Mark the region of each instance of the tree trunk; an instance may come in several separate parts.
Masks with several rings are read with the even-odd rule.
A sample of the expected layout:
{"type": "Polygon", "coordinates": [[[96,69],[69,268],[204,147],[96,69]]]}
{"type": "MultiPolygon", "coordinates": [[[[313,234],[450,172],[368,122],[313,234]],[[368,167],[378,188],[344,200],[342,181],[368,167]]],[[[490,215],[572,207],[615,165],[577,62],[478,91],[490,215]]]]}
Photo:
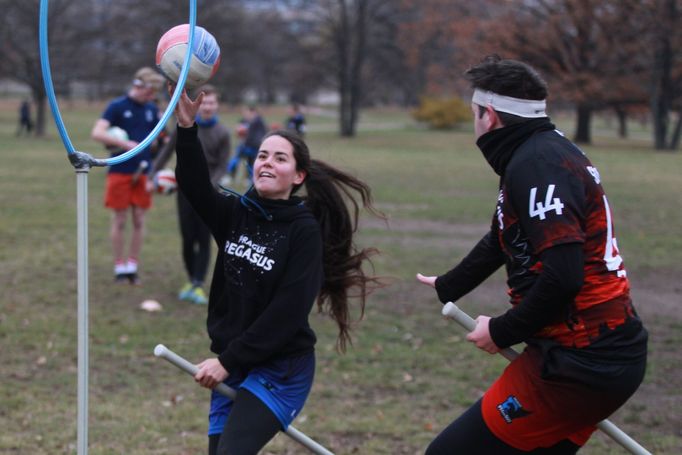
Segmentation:
{"type": "Polygon", "coordinates": [[[355,137],[362,89],[362,71],[367,51],[366,46],[366,40],[368,5],[368,0],[357,0],[354,4],[354,8],[350,12],[345,0],[338,0],[340,16],[336,33],[337,63],[338,67],[337,71],[340,99],[339,111],[340,135],[344,137],[355,137]]]}
{"type": "Polygon", "coordinates": [[[46,114],[47,110],[46,95],[42,87],[37,88],[32,86],[32,95],[35,102],[36,110],[36,114],[35,135],[39,137],[44,137],[46,132],[46,114]]]}
{"type": "Polygon", "coordinates": [[[672,82],[673,50],[670,37],[671,30],[669,30],[668,21],[676,18],[675,0],[666,0],[660,3],[665,10],[663,14],[666,19],[658,29],[657,44],[654,50],[653,69],[653,90],[651,102],[654,142],[655,150],[666,150],[670,104],[674,96],[674,91],[672,82]]]}
{"type": "Polygon", "coordinates": [[[348,75],[349,65],[349,57],[350,39],[351,39],[347,6],[344,0],[338,0],[339,8],[339,22],[336,27],[335,36],[335,40],[337,56],[337,79],[339,94],[339,132],[342,137],[352,136],[349,126],[348,111],[349,113],[349,79],[348,75]]]}
{"type": "Polygon", "coordinates": [[[340,135],[343,137],[352,137],[355,133],[351,115],[351,98],[346,87],[346,91],[342,95],[340,106],[340,135]]]}
{"type": "Polygon", "coordinates": [[[669,149],[676,152],[679,147],[682,134],[682,106],[678,111],[677,121],[672,135],[669,149]]]}
{"type": "Polygon", "coordinates": [[[576,129],[574,139],[575,143],[591,144],[591,133],[590,129],[591,125],[591,119],[592,109],[589,105],[582,103],[577,106],[577,112],[576,129]]]}
{"type": "Polygon", "coordinates": [[[628,137],[627,122],[627,114],[624,109],[620,107],[616,107],[615,110],[618,120],[618,136],[624,139],[628,137]]]}
{"type": "Polygon", "coordinates": [[[355,31],[355,45],[352,53],[353,59],[350,73],[349,126],[348,132],[350,136],[355,136],[359,113],[360,100],[362,95],[362,71],[364,64],[366,53],[367,7],[367,0],[358,0],[356,4],[354,33],[355,31]]]}
{"type": "Polygon", "coordinates": [[[264,92],[264,96],[265,104],[270,105],[271,105],[275,104],[277,100],[275,88],[270,84],[269,84],[265,87],[264,92]]]}
{"type": "Polygon", "coordinates": [[[654,148],[657,150],[662,150],[666,148],[666,140],[668,128],[668,116],[667,101],[659,98],[662,98],[657,96],[652,99],[652,117],[654,140],[654,148]]]}
{"type": "MultiPolygon", "coordinates": [[[[352,137],[354,134],[354,126],[352,120],[352,102],[349,83],[347,74],[345,74],[341,77],[340,90],[339,119],[340,135],[343,137],[352,137]]],[[[341,70],[342,72],[347,73],[347,68],[341,70]]]]}

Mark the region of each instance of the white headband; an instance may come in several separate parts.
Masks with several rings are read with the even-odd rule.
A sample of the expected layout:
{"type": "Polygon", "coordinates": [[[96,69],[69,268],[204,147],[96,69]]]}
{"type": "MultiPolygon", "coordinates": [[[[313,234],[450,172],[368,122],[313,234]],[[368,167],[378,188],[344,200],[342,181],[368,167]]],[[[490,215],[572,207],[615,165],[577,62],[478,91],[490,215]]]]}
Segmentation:
{"type": "Polygon", "coordinates": [[[481,106],[491,106],[494,110],[507,113],[526,118],[538,118],[547,116],[545,111],[546,107],[546,100],[532,100],[516,98],[502,95],[489,91],[475,89],[471,102],[481,106]]]}

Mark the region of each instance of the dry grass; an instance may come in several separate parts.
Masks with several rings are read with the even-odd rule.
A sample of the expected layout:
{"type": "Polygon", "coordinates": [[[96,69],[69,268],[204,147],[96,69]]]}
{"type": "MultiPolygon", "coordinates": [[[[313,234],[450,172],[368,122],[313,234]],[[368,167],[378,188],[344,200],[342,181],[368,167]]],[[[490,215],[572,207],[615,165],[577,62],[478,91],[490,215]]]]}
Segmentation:
{"type": "MultiPolygon", "coordinates": [[[[463,331],[439,317],[439,305],[432,291],[414,283],[415,272],[436,273],[446,270],[476,241],[491,217],[497,182],[465,132],[431,132],[410,128],[363,132],[353,141],[320,131],[309,136],[316,156],[353,170],[373,185],[378,204],[393,218],[388,228],[378,222],[363,222],[360,243],[379,247],[383,253],[375,261],[378,274],[389,277],[390,285],[371,296],[364,321],[356,329],[354,347],[343,357],[333,351],[335,328],[324,316],[314,315],[311,321],[319,336],[317,378],[310,398],[295,426],[339,454],[421,454],[431,438],[479,396],[504,366],[504,359],[485,356],[463,341],[463,331]]],[[[3,291],[0,312],[0,454],[55,454],[76,452],[76,218],[74,174],[53,131],[48,139],[14,139],[15,110],[0,109],[0,287],[3,291]]],[[[175,293],[184,281],[173,198],[156,197],[142,259],[143,287],[113,286],[107,234],[109,215],[101,206],[104,171],[95,168],[90,174],[90,454],[205,454],[208,395],[184,374],[152,356],[153,347],[160,341],[193,361],[208,355],[208,343],[204,331],[205,309],[175,301],[175,293]],[[137,307],[146,298],[158,299],[165,307],[161,313],[145,313],[137,307]]],[[[663,154],[607,140],[587,150],[603,176],[616,216],[619,242],[631,276],[637,306],[651,333],[650,363],[646,381],[630,402],[613,417],[613,421],[656,454],[682,454],[679,345],[682,340],[682,319],[678,309],[681,298],[682,242],[676,230],[682,223],[679,189],[682,178],[682,157],[678,154],[663,154]]],[[[462,302],[469,313],[499,313],[505,306],[503,277],[499,274],[462,302]]],[[[78,107],[63,114],[77,147],[102,157],[104,153],[86,137],[99,109],[78,107]]],[[[593,454],[625,453],[602,435],[595,436],[581,453],[593,454]]],[[[268,445],[267,454],[303,453],[282,434],[268,445]]],[[[388,125],[409,124],[409,120],[391,111],[388,125]]],[[[369,118],[378,124],[382,113],[372,113],[369,118]]],[[[230,124],[236,112],[224,113],[230,124]]]]}

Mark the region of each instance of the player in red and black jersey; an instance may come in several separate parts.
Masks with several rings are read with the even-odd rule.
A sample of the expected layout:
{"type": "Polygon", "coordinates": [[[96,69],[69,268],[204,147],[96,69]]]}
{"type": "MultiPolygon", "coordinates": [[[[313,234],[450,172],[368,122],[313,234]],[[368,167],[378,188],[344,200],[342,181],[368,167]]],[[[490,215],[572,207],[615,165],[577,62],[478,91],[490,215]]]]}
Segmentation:
{"type": "Polygon", "coordinates": [[[546,83],[527,64],[492,56],[465,73],[474,88],[472,105],[477,143],[491,167],[500,177],[500,189],[490,231],[455,268],[440,277],[418,275],[419,281],[435,287],[441,302],[455,301],[471,291],[502,265],[506,267],[512,309],[497,317],[478,316],[475,330],[466,338],[490,354],[520,342],[528,343],[524,352],[514,360],[481,399],[441,433],[430,445],[426,454],[474,453],[481,454],[574,454],[588,439],[598,423],[616,410],[634,393],[644,377],[648,336],[631,302],[626,271],[616,241],[611,209],[597,170],[580,150],[556,130],[545,113],[546,83]]]}

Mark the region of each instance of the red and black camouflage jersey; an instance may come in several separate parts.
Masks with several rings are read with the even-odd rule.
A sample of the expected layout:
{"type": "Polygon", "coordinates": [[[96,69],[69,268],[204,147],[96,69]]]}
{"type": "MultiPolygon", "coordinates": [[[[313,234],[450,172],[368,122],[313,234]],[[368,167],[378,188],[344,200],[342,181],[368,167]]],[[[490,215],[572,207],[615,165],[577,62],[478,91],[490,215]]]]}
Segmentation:
{"type": "Polygon", "coordinates": [[[533,135],[516,150],[504,174],[493,221],[505,257],[511,303],[517,305],[531,287],[542,269],[540,253],[549,247],[569,243],[582,243],[585,258],[584,285],[575,299],[568,319],[545,327],[533,337],[553,339],[564,346],[583,347],[590,345],[605,328],[613,329],[635,315],[629,293],[629,284],[624,265],[617,246],[611,209],[609,202],[601,185],[599,173],[580,149],[555,130],[548,130],[533,135]]]}

